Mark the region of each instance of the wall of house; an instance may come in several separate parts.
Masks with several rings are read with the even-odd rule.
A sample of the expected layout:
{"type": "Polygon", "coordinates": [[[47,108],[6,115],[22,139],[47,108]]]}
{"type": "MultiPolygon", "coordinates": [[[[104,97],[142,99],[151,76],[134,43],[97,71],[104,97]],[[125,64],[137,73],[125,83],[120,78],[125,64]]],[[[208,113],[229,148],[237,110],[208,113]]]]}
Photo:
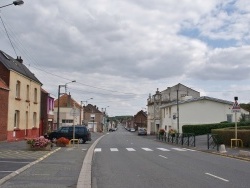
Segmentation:
{"type": "MultiPolygon", "coordinates": [[[[232,106],[228,104],[220,103],[208,100],[200,100],[202,101],[197,101],[188,103],[180,104],[179,107],[179,129],[181,133],[182,131],[182,125],[191,124],[203,124],[218,123],[223,121],[227,121],[227,115],[231,115],[232,116],[232,120],[234,123],[235,119],[234,113],[231,112],[231,108],[232,106]]],[[[167,131],[168,131],[170,127],[177,130],[177,119],[173,119],[173,117],[174,113],[177,117],[177,106],[175,105],[173,106],[172,106],[170,111],[170,107],[164,108],[162,110],[162,128],[166,128],[164,127],[167,126],[167,131]],[[164,114],[164,109],[165,111],[165,117],[164,114]]],[[[242,113],[248,113],[247,111],[243,110],[242,109],[242,113]]],[[[240,112],[238,115],[237,121],[239,121],[240,112]]]]}
{"type": "Polygon", "coordinates": [[[10,90],[9,94],[8,117],[8,124],[7,128],[8,132],[7,139],[8,141],[17,140],[21,140],[27,137],[35,137],[39,136],[40,111],[41,91],[41,85],[18,73],[10,71],[10,79],[9,86],[10,90]],[[20,111],[19,112],[19,127],[14,128],[14,119],[16,110],[20,111]],[[16,99],[16,84],[19,80],[21,84],[20,93],[20,99],[16,99]],[[37,90],[37,103],[34,99],[34,91],[35,87],[37,90]],[[27,97],[27,85],[29,85],[29,100],[27,97]],[[33,114],[36,113],[36,122],[34,122],[33,114]]]}
{"type": "Polygon", "coordinates": [[[0,124],[0,141],[4,141],[7,140],[7,131],[8,115],[8,101],[9,91],[5,89],[0,88],[0,115],[1,119],[0,124]]]}
{"type": "Polygon", "coordinates": [[[4,64],[0,63],[0,71],[1,79],[7,84],[5,85],[9,85],[9,70],[7,70],[5,66],[2,65],[4,64]]]}

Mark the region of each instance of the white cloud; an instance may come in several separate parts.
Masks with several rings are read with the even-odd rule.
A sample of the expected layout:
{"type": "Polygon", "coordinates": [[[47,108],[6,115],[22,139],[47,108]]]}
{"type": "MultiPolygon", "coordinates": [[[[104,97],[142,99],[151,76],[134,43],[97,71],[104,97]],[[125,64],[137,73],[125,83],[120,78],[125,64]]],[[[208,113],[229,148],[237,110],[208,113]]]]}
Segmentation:
{"type": "MultiPolygon", "coordinates": [[[[142,0],[113,1],[109,0],[76,0],[72,1],[64,0],[45,0],[41,1],[25,0],[25,4],[20,7],[11,6],[1,10],[2,17],[10,33],[18,54],[22,56],[25,62],[41,81],[44,88],[56,96],[58,85],[74,79],[78,82],[68,86],[73,98],[79,101],[92,97],[95,99],[90,102],[100,107],[110,106],[108,110],[112,115],[125,114],[133,114],[145,107],[148,94],[153,94],[158,87],[163,90],[180,82],[186,85],[211,96],[230,100],[235,93],[237,89],[242,90],[248,87],[250,77],[249,72],[249,26],[248,22],[250,9],[246,1],[216,0],[205,1],[201,0],[184,0],[180,1],[172,0],[158,0],[154,1],[142,0]],[[228,43],[223,47],[218,47],[215,42],[223,46],[224,42],[228,43]],[[233,88],[234,92],[225,92],[233,88]],[[188,33],[195,30],[194,34],[188,33]]],[[[11,55],[16,56],[7,39],[4,29],[0,23],[0,49],[11,55]]],[[[244,90],[239,97],[246,102],[250,100],[244,90]]],[[[2,0],[0,4],[8,4],[9,0],[2,0]]]]}

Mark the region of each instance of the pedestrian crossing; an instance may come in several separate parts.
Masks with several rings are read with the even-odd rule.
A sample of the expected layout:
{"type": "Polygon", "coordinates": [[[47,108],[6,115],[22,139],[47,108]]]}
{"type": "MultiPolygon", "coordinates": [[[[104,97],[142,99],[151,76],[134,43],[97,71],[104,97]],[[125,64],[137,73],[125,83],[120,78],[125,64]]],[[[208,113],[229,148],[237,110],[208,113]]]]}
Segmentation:
{"type": "Polygon", "coordinates": [[[195,150],[184,148],[169,148],[171,149],[163,148],[156,148],[154,149],[142,147],[143,148],[119,148],[121,149],[115,148],[96,148],[95,147],[94,152],[100,152],[105,151],[116,152],[124,150],[127,151],[132,152],[139,151],[139,150],[152,152],[153,151],[180,151],[180,152],[187,151],[197,151],[195,150]]]}

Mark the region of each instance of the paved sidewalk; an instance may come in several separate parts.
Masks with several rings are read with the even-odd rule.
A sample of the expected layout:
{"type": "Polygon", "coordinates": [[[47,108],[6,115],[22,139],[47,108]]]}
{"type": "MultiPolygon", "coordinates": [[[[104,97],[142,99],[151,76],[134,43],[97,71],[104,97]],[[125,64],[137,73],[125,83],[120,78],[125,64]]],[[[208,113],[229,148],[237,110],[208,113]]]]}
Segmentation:
{"type": "MultiPolygon", "coordinates": [[[[92,133],[92,141],[85,144],[75,144],[75,147],[64,147],[62,148],[54,147],[51,153],[53,153],[42,160],[39,160],[49,153],[45,151],[40,151],[44,153],[37,160],[38,162],[16,175],[17,176],[12,177],[0,185],[1,188],[45,188],[75,188],[77,185],[78,178],[82,167],[83,161],[87,152],[89,148],[96,139],[103,135],[103,133],[92,133]]],[[[19,151],[29,152],[25,148],[24,150],[25,144],[24,140],[19,142],[0,142],[0,151],[6,151],[6,150],[14,152],[18,150],[19,151]]],[[[37,153],[39,151],[33,151],[33,153],[37,153]]],[[[21,156],[16,155],[16,159],[21,156]]],[[[1,153],[0,156],[1,159],[1,153]]]]}

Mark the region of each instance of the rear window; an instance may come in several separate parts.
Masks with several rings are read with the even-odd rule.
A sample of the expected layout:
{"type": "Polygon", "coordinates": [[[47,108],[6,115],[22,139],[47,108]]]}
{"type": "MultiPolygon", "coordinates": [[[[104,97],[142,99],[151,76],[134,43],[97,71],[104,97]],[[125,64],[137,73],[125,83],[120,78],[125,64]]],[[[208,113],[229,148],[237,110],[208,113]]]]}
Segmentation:
{"type": "Polygon", "coordinates": [[[76,131],[80,133],[85,133],[86,132],[86,128],[84,127],[76,127],[76,131]]]}

